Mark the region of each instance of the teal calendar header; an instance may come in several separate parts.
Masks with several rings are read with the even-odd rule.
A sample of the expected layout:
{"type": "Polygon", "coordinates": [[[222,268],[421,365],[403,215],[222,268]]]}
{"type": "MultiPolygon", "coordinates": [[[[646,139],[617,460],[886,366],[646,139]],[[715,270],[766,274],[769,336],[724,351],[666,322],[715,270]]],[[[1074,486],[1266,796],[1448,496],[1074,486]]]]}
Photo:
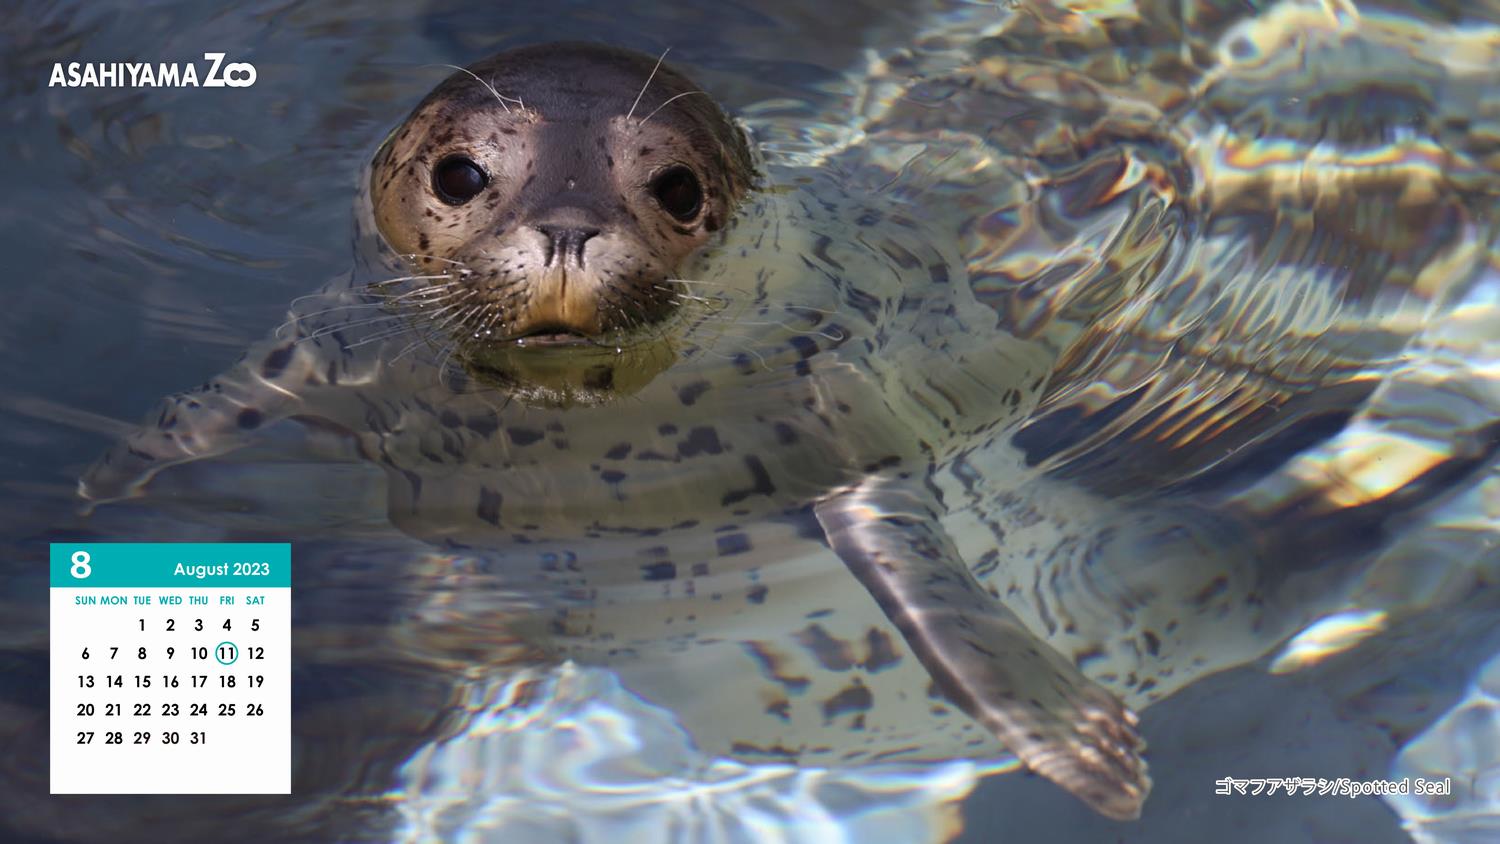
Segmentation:
{"type": "Polygon", "coordinates": [[[215,587],[219,588],[290,587],[291,552],[288,543],[53,543],[50,547],[50,583],[52,587],[160,588],[215,587]]]}

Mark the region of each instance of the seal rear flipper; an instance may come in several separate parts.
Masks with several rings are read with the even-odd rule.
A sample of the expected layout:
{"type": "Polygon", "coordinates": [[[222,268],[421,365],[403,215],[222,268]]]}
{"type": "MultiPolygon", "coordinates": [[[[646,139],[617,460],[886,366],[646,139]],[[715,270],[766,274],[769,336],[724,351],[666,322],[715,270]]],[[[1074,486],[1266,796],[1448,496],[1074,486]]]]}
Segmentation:
{"type": "Polygon", "coordinates": [[[974,578],[937,521],[936,503],[919,490],[883,479],[872,479],[819,503],[816,513],[832,548],[871,594],[927,670],[937,687],[957,706],[988,729],[1029,768],[1063,787],[1104,815],[1117,819],[1137,818],[1150,787],[1135,715],[1032,633],[974,578]]]}
{"type": "Polygon", "coordinates": [[[160,471],[174,465],[228,453],[251,443],[263,427],[295,413],[303,400],[293,389],[315,380],[314,355],[305,347],[289,341],[270,341],[254,348],[232,368],[199,387],[164,398],[138,429],[109,448],[80,478],[78,495],[92,502],[105,502],[132,497],[160,471]]]}

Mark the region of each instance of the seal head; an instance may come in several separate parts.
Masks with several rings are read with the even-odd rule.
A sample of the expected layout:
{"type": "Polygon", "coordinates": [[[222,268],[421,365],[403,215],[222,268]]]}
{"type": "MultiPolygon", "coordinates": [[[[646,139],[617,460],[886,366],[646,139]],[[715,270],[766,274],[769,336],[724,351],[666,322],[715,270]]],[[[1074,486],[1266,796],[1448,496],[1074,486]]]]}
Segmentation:
{"type": "Polygon", "coordinates": [[[709,96],[680,73],[648,56],[599,45],[563,42],[502,52],[453,75],[425,98],[384,144],[374,160],[370,186],[375,223],[384,240],[430,283],[422,302],[460,344],[523,340],[534,348],[588,343],[660,321],[672,311],[677,292],[671,280],[686,259],[720,231],[752,184],[754,169],[746,137],[709,96]]]}

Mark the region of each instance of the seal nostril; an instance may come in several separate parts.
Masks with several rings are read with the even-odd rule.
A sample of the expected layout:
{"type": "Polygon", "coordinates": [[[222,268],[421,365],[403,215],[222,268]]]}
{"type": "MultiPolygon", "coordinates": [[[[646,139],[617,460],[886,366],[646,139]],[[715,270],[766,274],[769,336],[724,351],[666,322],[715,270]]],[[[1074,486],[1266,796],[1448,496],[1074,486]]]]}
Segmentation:
{"type": "Polygon", "coordinates": [[[585,242],[601,233],[600,229],[595,227],[553,225],[549,224],[537,224],[533,226],[548,239],[547,253],[545,263],[550,266],[555,260],[567,260],[569,256],[579,265],[583,264],[583,253],[585,242]]]}

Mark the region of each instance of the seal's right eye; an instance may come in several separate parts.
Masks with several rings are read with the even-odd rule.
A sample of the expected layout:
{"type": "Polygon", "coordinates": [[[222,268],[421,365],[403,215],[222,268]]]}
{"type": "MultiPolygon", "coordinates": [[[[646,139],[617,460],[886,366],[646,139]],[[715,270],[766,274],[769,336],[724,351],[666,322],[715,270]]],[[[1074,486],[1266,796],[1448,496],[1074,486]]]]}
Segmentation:
{"type": "Polygon", "coordinates": [[[488,183],[488,177],[478,164],[465,156],[455,155],[445,158],[437,164],[433,171],[433,190],[441,200],[450,205],[462,205],[482,192],[488,183]]]}
{"type": "Polygon", "coordinates": [[[656,176],[650,184],[650,190],[664,210],[682,223],[689,223],[696,217],[702,206],[702,190],[696,177],[691,170],[683,166],[674,166],[656,176]]]}

